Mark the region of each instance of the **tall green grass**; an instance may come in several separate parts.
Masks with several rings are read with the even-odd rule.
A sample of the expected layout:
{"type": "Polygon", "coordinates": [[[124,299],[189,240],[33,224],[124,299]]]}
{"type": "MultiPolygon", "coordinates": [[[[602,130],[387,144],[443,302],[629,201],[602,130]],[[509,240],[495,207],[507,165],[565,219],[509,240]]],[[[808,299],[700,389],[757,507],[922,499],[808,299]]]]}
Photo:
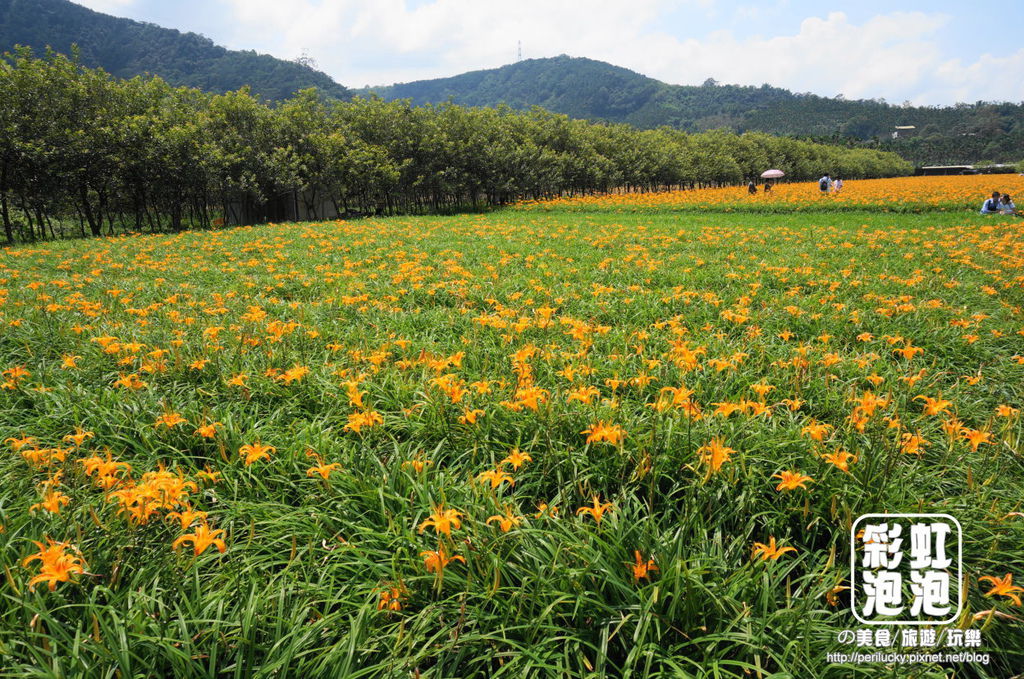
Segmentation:
{"type": "Polygon", "coordinates": [[[1021,418],[997,418],[997,405],[1024,406],[1024,316],[1024,230],[963,214],[695,215],[506,211],[484,215],[387,219],[55,244],[0,252],[0,369],[23,365],[32,375],[0,393],[0,440],[27,435],[50,447],[79,427],[95,435],[60,467],[70,504],[58,515],[30,510],[46,477],[5,444],[0,459],[0,677],[1006,677],[1024,671],[1022,611],[1005,598],[988,598],[978,576],[1011,573],[1024,582],[1024,519],[1010,516],[1024,505],[1021,418]],[[870,512],[944,512],[963,523],[966,601],[961,624],[981,626],[992,665],[828,665],[838,631],[858,627],[843,596],[833,608],[825,594],[848,579],[850,524],[870,512]],[[163,463],[190,476],[208,466],[224,475],[191,498],[228,539],[226,554],[170,549],[180,530],[164,520],[132,526],[75,461],[108,449],[140,475],[163,463]],[[27,591],[34,568],[20,564],[46,535],[78,546],[89,570],[55,590],[27,591]],[[880,414],[860,433],[846,419],[873,371],[886,380],[874,390],[892,399],[885,411],[930,441],[922,457],[904,454],[880,414]],[[941,432],[942,418],[923,415],[918,395],[944,396],[967,427],[989,429],[994,439],[976,452],[941,432]],[[516,378],[509,355],[534,344],[533,381],[551,394],[537,412],[508,410],[516,378]],[[712,416],[713,403],[757,398],[748,387],[760,381],[776,386],[765,400],[802,399],[799,411],[776,405],[770,417],[712,416]],[[662,386],[688,386],[708,417],[695,421],[650,407],[662,386]],[[384,425],[353,433],[345,381],[361,373],[365,403],[384,416],[384,425]],[[491,380],[494,392],[452,404],[430,381],[450,371],[466,381],[491,380]],[[476,481],[515,447],[534,458],[496,491],[476,481]],[[509,324],[545,305],[556,309],[551,326],[496,329],[474,320],[510,308],[509,324]],[[466,515],[450,539],[417,527],[440,502],[466,515]],[[709,478],[696,450],[717,435],[738,452],[709,478]],[[601,390],[592,406],[569,401],[565,365],[594,367],[576,381],[601,390]],[[147,345],[123,367],[90,339],[107,335],[147,345]],[[681,372],[666,356],[678,338],[705,349],[699,369],[681,372]],[[623,446],[587,442],[581,432],[600,420],[615,422],[628,432],[623,446]],[[467,561],[450,563],[441,579],[426,571],[419,553],[440,544],[467,561]],[[807,490],[777,493],[772,475],[792,468],[814,477],[807,490]],[[796,550],[775,561],[752,560],[751,548],[772,536],[796,550]],[[243,466],[237,449],[258,440],[276,447],[271,460],[243,466]],[[569,316],[595,327],[586,357],[560,320],[569,316]],[[310,449],[341,466],[327,481],[307,475],[310,449]],[[596,494],[615,505],[600,523],[575,512],[596,494]],[[485,521],[509,505],[526,520],[506,534],[485,521]],[[153,347],[170,350],[166,371],[145,375],[138,367],[153,347]],[[399,611],[377,610],[381,591],[401,583],[408,592],[399,611]],[[884,335],[905,337],[925,352],[908,362],[894,354],[884,335]],[[841,447],[859,456],[847,475],[819,457],[841,447]],[[811,418],[835,427],[825,447],[800,432],[811,418]],[[649,580],[633,581],[634,550],[658,565],[649,580]],[[124,372],[138,372],[150,386],[135,392],[111,386],[124,372]],[[288,386],[265,372],[308,366],[310,375],[288,386]],[[435,371],[416,358],[460,354],[462,364],[435,371]],[[277,343],[267,339],[266,320],[299,323],[277,343]],[[191,423],[165,432],[152,425],[168,409],[191,423]],[[707,361],[747,353],[737,370],[716,371],[707,361]],[[779,366],[807,344],[808,370],[779,366]],[[222,423],[215,441],[191,433],[208,420],[222,423]],[[466,405],[487,411],[476,426],[458,422],[466,405]],[[648,386],[608,386],[643,373],[657,378],[648,386]],[[992,608],[1011,616],[970,623],[973,613],[992,608]],[[268,313],[261,323],[242,320],[252,305],[268,313]],[[102,305],[95,318],[81,313],[80,299],[102,305]],[[368,356],[386,346],[389,355],[375,368],[368,356]],[[60,367],[64,355],[81,355],[75,370],[60,367]],[[227,384],[239,372],[249,374],[245,389],[227,384]],[[726,308],[749,317],[743,324],[722,317],[726,308]],[[223,326],[218,342],[203,337],[208,326],[223,326]],[[418,458],[432,462],[420,473],[405,463],[418,458]],[[559,509],[535,519],[539,502],[559,509]],[[827,368],[820,361],[831,352],[843,360],[827,368]],[[188,366],[203,356],[211,360],[201,372],[188,366]],[[949,324],[979,314],[969,329],[949,324]],[[913,386],[900,380],[925,370],[913,386]],[[688,330],[673,335],[670,318],[688,330]]]}

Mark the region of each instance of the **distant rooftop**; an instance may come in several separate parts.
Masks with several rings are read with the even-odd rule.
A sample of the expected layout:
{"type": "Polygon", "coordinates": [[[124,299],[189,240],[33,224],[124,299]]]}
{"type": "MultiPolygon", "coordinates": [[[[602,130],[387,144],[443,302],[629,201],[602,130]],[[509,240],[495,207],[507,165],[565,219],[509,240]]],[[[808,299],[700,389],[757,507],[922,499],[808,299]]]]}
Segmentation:
{"type": "MultiPolygon", "coordinates": [[[[922,166],[922,169],[951,169],[955,168],[960,169],[973,169],[975,165],[935,165],[931,166],[922,166]]],[[[1014,164],[999,163],[985,164],[983,167],[1010,167],[1014,164]]]]}

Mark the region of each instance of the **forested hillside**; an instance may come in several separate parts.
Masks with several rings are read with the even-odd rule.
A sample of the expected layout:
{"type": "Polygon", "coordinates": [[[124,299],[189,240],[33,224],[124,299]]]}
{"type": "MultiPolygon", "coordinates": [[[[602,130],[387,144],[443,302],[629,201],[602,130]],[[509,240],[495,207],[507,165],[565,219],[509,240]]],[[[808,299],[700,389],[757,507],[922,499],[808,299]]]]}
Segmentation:
{"type": "Polygon", "coordinates": [[[791,92],[765,85],[761,87],[718,86],[694,87],[673,86],[624,68],[591,59],[562,57],[527,60],[495,69],[475,71],[447,78],[421,81],[363,90],[363,94],[374,92],[388,100],[410,98],[414,105],[448,101],[467,106],[492,106],[501,102],[520,109],[536,106],[575,117],[628,123],[645,129],[665,125],[688,131],[697,131],[722,127],[734,127],[752,110],[795,97],[791,92]]]}
{"type": "Polygon", "coordinates": [[[1024,158],[1024,105],[979,102],[948,107],[897,106],[878,100],[850,100],[795,93],[767,85],[761,87],[722,85],[710,80],[701,86],[670,85],[623,68],[590,59],[562,57],[527,60],[495,69],[471,72],[448,78],[407,83],[371,89],[386,99],[410,98],[416,104],[449,101],[463,105],[492,106],[502,102],[521,109],[536,105],[574,117],[628,123],[645,129],[664,125],[692,132],[724,127],[736,131],[758,131],[791,136],[843,138],[896,151],[920,164],[990,161],[1009,162],[1024,158]],[[892,141],[891,133],[896,125],[916,126],[913,139],[892,141]]]}
{"type": "MultiPolygon", "coordinates": [[[[452,77],[379,87],[358,91],[363,95],[378,94],[386,100],[410,99],[413,105],[450,102],[461,105],[493,107],[503,103],[518,111],[537,106],[572,118],[628,124],[645,130],[665,126],[689,132],[723,129],[739,132],[756,131],[897,152],[918,165],[1018,161],[1024,158],[1024,107],[1019,103],[977,103],[943,107],[916,107],[890,104],[880,100],[850,100],[795,93],[769,85],[753,86],[721,85],[710,79],[700,86],[671,85],[618,66],[590,59],[562,56],[548,59],[531,59],[494,69],[469,72],[452,77]],[[916,126],[912,137],[893,140],[890,134],[898,124],[916,126]]],[[[101,68],[123,79],[146,73],[156,74],[174,86],[184,85],[222,94],[249,85],[257,96],[281,102],[303,88],[316,87],[332,98],[347,99],[351,92],[328,76],[303,65],[252,52],[229,51],[204,37],[98,13],[65,0],[0,0],[0,52],[25,44],[41,55],[48,46],[66,55],[77,44],[82,65],[101,68]]]]}
{"type": "Polygon", "coordinates": [[[348,98],[348,90],[325,74],[303,65],[248,51],[232,51],[219,46],[203,36],[110,16],[87,9],[66,0],[0,0],[0,52],[12,50],[15,45],[29,46],[41,54],[48,46],[59,52],[69,54],[73,44],[79,47],[81,63],[93,67],[101,67],[115,76],[127,78],[146,73],[158,75],[170,84],[194,87],[213,92],[227,92],[249,84],[257,95],[276,100],[285,99],[301,89],[316,87],[333,97],[348,98]]]}

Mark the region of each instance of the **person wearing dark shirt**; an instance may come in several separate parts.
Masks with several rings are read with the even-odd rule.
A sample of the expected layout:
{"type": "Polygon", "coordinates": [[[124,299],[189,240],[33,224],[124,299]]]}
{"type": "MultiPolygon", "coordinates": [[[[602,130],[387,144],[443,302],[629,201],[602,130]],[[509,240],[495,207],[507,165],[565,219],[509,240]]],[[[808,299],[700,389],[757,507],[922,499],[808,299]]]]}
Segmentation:
{"type": "Polygon", "coordinates": [[[829,174],[827,173],[818,180],[819,188],[821,195],[828,195],[831,189],[832,185],[832,180],[829,174]]]}

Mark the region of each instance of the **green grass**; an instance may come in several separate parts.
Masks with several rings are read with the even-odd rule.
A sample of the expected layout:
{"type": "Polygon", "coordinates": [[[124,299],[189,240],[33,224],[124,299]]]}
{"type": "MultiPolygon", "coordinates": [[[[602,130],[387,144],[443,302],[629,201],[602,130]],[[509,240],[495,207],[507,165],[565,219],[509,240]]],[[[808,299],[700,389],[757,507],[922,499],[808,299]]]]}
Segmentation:
{"type": "Polygon", "coordinates": [[[967,598],[961,623],[987,608],[1020,618],[1022,611],[976,578],[1011,573],[1024,585],[1024,518],[1005,516],[1024,507],[1021,417],[996,417],[997,405],[1024,406],[1024,289],[1024,229],[966,214],[646,214],[501,211],[482,216],[400,218],[57,243],[0,251],[0,370],[22,365],[31,373],[0,392],[0,440],[33,436],[38,447],[56,447],[79,427],[95,435],[52,469],[35,469],[6,444],[0,455],[0,677],[36,677],[1007,677],[1024,668],[1022,622],[1004,617],[979,622],[991,665],[828,665],[838,630],[859,628],[845,599],[830,607],[824,594],[848,578],[850,524],[868,512],[945,512],[963,523],[967,598]],[[107,450],[138,478],[162,463],[194,480],[204,466],[222,473],[221,483],[200,483],[189,500],[226,533],[227,552],[170,548],[182,531],[159,517],[133,525],[76,461],[107,450]],[[38,567],[21,565],[45,536],[76,545],[89,567],[70,582],[27,589],[38,567]],[[992,440],[975,451],[942,431],[943,416],[924,415],[918,395],[942,396],[967,428],[989,430],[992,440]],[[517,378],[510,355],[531,344],[531,381],[549,394],[538,410],[511,410],[517,378]],[[770,383],[771,417],[713,416],[714,403],[757,398],[749,386],[770,383]],[[891,399],[860,432],[847,419],[872,372],[885,379],[874,391],[891,399]],[[345,428],[353,411],[345,382],[359,377],[363,399],[385,422],[357,433],[345,428]],[[533,458],[497,491],[475,481],[517,447],[533,458]],[[691,388],[705,418],[652,408],[663,386],[691,388]],[[417,528],[439,502],[464,513],[462,527],[443,539],[417,528]],[[29,510],[55,467],[70,503],[58,514],[29,510]],[[736,452],[717,474],[707,474],[697,449],[718,435],[736,452]],[[582,431],[598,421],[614,422],[628,433],[622,446],[587,442],[582,431]],[[883,414],[929,441],[922,457],[903,453],[883,414]],[[439,545],[464,558],[435,578],[419,555],[439,545]],[[792,468],[814,477],[807,490],[777,493],[772,475],[792,468]],[[774,561],[751,560],[752,545],[773,536],[795,550],[774,561]],[[672,341],[705,351],[692,371],[672,365],[672,341]],[[455,404],[432,381],[445,373],[463,380],[470,392],[455,404]],[[244,466],[238,448],[259,441],[277,448],[271,459],[244,466]],[[599,524],[575,512],[596,494],[615,505],[599,524]],[[309,450],[340,466],[327,481],[307,475],[309,450]],[[508,506],[526,519],[506,534],[485,521],[508,506]],[[847,475],[820,458],[841,448],[860,456],[847,475]],[[381,590],[403,583],[402,610],[377,610],[381,590]],[[649,580],[633,580],[634,549],[657,564],[649,580]],[[822,444],[801,433],[811,419],[833,426],[822,444]],[[298,365],[310,373],[289,385],[267,373],[298,365]],[[146,346],[106,355],[97,336],[146,346]],[[190,424],[158,430],[153,423],[165,412],[178,412],[190,424]],[[600,390],[591,405],[566,399],[581,384],[600,390]],[[146,373],[147,351],[167,349],[164,368],[146,373]],[[734,369],[716,370],[708,360],[747,353],[734,369]],[[266,324],[273,320],[299,324],[275,341],[266,324]],[[127,372],[149,386],[135,391],[113,386],[127,372]],[[909,361],[892,353],[908,341],[925,351],[909,361]],[[213,440],[193,434],[198,424],[221,422],[213,440]],[[486,411],[475,426],[458,422],[467,407],[486,411]],[[786,365],[806,344],[807,369],[786,365]],[[640,375],[654,377],[649,385],[610,386],[640,375]],[[558,506],[558,515],[534,518],[539,503],[558,506]],[[477,393],[469,384],[489,379],[492,393],[477,393]],[[545,304],[554,310],[551,324],[536,321],[545,304]],[[574,386],[560,371],[570,364],[577,372],[574,386]],[[80,356],[74,369],[60,367],[67,355],[80,356]],[[244,387],[228,384],[240,372],[249,375],[244,387]],[[431,460],[422,473],[403,462],[431,460]],[[795,412],[778,402],[802,399],[795,412]]]}

